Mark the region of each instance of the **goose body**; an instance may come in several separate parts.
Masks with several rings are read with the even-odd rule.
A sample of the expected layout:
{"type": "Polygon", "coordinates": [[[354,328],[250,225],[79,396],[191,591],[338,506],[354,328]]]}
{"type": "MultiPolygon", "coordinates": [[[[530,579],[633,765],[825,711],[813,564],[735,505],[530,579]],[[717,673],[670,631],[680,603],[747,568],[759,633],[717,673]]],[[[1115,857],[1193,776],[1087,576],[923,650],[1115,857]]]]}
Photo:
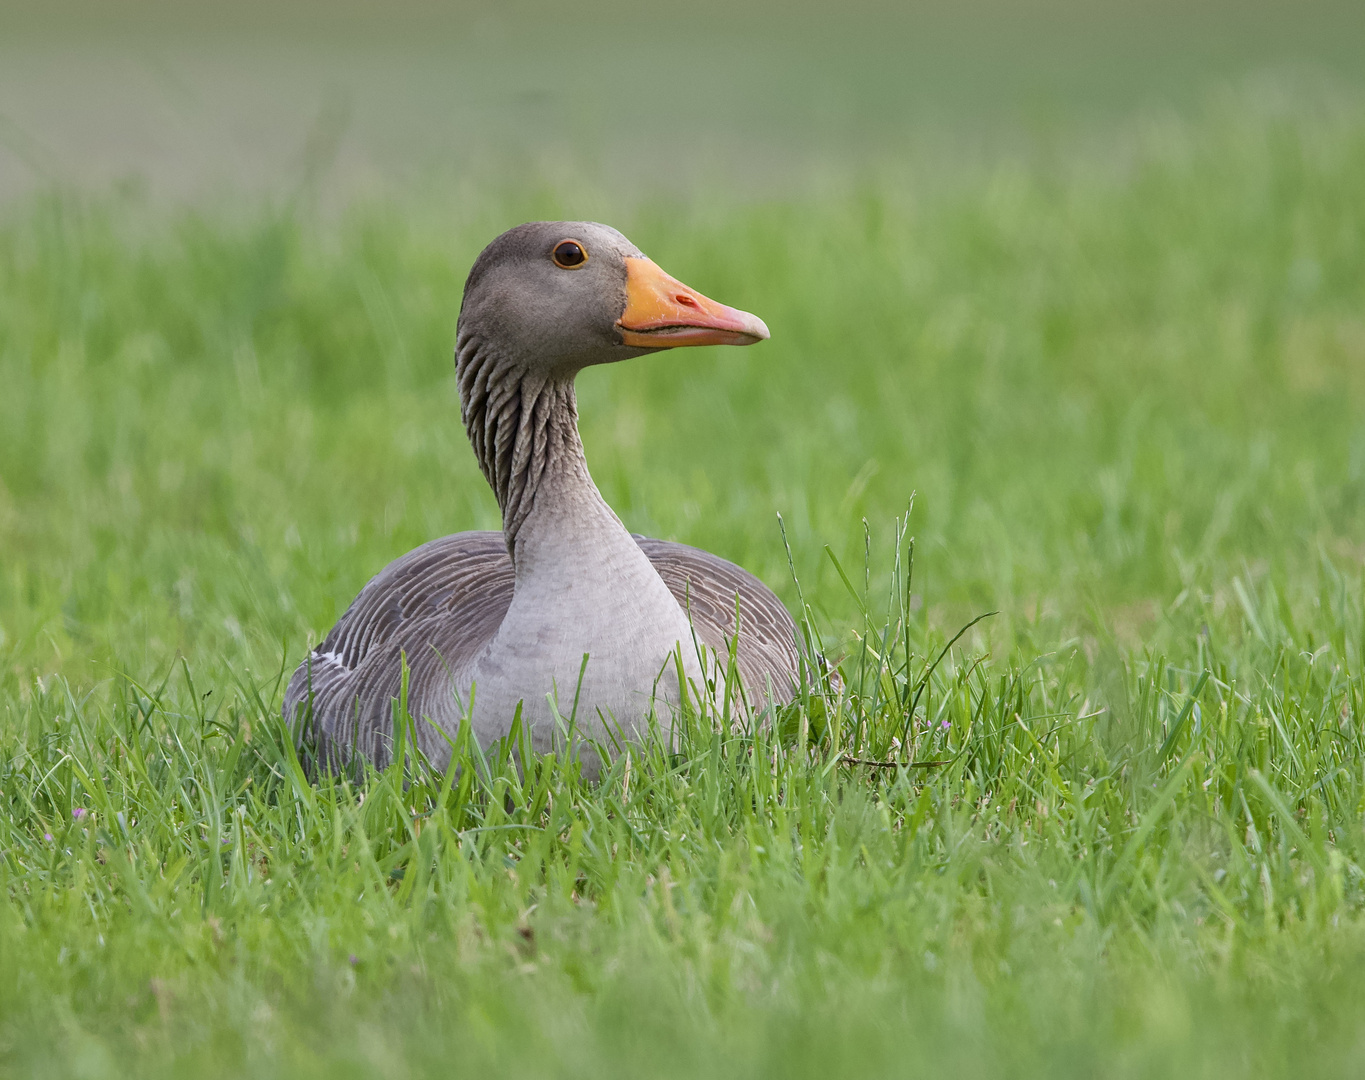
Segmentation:
{"type": "Polygon", "coordinates": [[[408,705],[422,750],[438,765],[449,760],[449,742],[467,716],[484,747],[507,735],[519,713],[537,751],[556,746],[567,721],[581,735],[598,740],[636,736],[651,715],[667,731],[683,698],[706,695],[707,649],[725,661],[732,639],[745,700],[753,707],[790,700],[798,680],[799,660],[795,623],[773,592],[742,568],[694,547],[630,535],[600,494],[588,472],[577,424],[574,378],[582,368],[689,344],[748,344],[769,336],[758,318],[714,303],[663,273],[616,231],[590,222],[541,222],[515,228],[490,243],[469,273],[455,348],[462,417],[475,453],[502,509],[504,532],[467,532],[431,541],[393,562],[368,583],[338,623],[295,671],[285,694],[284,713],[325,764],[341,765],[359,755],[381,766],[387,762],[404,663],[408,670],[408,705]]]}

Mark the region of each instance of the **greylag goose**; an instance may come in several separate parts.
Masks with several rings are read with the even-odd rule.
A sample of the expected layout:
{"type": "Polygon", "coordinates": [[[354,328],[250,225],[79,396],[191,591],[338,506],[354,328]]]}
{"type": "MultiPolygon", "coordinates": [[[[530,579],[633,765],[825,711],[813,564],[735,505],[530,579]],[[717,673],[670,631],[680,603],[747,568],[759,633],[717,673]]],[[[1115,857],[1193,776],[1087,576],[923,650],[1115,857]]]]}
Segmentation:
{"type": "MultiPolygon", "coordinates": [[[[283,712],[322,763],[330,767],[363,757],[382,767],[390,760],[394,708],[406,663],[409,705],[422,751],[442,768],[450,760],[449,742],[466,716],[483,747],[508,734],[518,714],[538,753],[560,745],[565,726],[594,740],[637,738],[652,715],[667,733],[684,695],[696,702],[718,670],[704,659],[713,650],[722,676],[733,638],[737,670],[750,710],[792,700],[801,661],[794,621],[773,592],[747,571],[701,549],[629,534],[589,475],[577,423],[575,377],[584,368],[680,347],[713,344],[751,345],[770,336],[760,318],[716,303],[670,277],[613,228],[586,222],[538,222],[510,229],[487,246],[469,272],[458,320],[455,357],[462,419],[477,460],[502,510],[503,532],[466,532],[431,541],[390,564],[366,585],[333,629],[299,666],[286,689],[283,712]]],[[[589,748],[584,767],[597,768],[589,748]]]]}

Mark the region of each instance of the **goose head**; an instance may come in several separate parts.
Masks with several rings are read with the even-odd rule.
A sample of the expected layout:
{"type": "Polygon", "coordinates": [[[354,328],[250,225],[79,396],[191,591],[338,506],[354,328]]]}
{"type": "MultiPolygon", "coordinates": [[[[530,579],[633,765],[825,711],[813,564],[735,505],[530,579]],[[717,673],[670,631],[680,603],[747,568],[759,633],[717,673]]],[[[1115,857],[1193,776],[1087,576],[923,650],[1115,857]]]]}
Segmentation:
{"type": "Polygon", "coordinates": [[[551,504],[606,507],[589,476],[578,430],[574,378],[581,369],[675,347],[711,344],[751,344],[770,336],[758,317],[715,302],[667,275],[615,229],[588,222],[540,222],[518,226],[495,239],[476,260],[466,284],[457,330],[456,365],[462,420],[478,462],[499,503],[509,552],[516,563],[519,535],[543,487],[551,504]]]}
{"type": "Polygon", "coordinates": [[[768,329],[758,317],[716,302],[669,276],[614,228],[590,222],[535,222],[513,228],[492,241],[476,260],[467,280],[459,320],[459,341],[474,341],[524,370],[551,376],[569,376],[587,366],[609,363],[662,349],[709,344],[749,345],[769,337],[768,329]]]}

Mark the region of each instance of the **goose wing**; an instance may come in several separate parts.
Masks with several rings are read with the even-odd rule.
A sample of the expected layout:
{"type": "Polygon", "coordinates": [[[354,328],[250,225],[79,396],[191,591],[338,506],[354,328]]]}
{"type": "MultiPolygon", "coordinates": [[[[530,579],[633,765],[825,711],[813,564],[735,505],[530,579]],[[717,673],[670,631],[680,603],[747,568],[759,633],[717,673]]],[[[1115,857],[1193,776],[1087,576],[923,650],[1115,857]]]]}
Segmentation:
{"type": "Polygon", "coordinates": [[[770,692],[779,704],[792,700],[799,682],[799,656],[797,629],[791,615],[775,594],[755,576],[735,564],[703,550],[678,543],[633,536],[690,619],[701,643],[726,658],[731,640],[736,640],[736,614],[738,609],[739,623],[736,647],[736,662],[740,678],[751,705],[759,705],[770,692]]]}
{"type": "MultiPolygon", "coordinates": [[[[392,701],[400,695],[403,657],[409,666],[409,709],[415,717],[431,711],[428,703],[450,694],[448,672],[475,656],[496,632],[512,600],[513,571],[501,532],[481,531],[455,534],[422,545],[388,565],[366,585],[328,635],[299,666],[286,689],[283,712],[286,720],[303,727],[320,760],[338,765],[358,753],[381,766],[388,761],[392,722],[392,701]]],[[[425,751],[434,752],[438,736],[421,724],[417,733],[425,751]]]]}

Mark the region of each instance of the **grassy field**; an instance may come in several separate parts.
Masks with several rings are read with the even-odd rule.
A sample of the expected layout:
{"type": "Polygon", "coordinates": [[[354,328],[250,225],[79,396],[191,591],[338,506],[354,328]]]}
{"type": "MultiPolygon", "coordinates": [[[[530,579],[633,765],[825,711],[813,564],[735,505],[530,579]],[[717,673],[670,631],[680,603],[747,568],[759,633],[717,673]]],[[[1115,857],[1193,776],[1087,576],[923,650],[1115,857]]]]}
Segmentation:
{"type": "Polygon", "coordinates": [[[1177,113],[1145,113],[1097,137],[1048,135],[954,173],[892,159],[823,191],[761,200],[716,194],[557,198],[538,189],[467,188],[442,205],[378,201],[326,216],[302,201],[166,213],[134,194],[35,196],[7,207],[0,223],[0,1072],[7,1076],[906,1075],[1105,1077],[1348,1075],[1365,1049],[1365,267],[1365,99],[1344,89],[1273,80],[1241,84],[1177,113]],[[635,747],[591,787],[562,762],[464,750],[466,768],[444,780],[412,762],[358,784],[305,782],[277,721],[282,678],[376,570],[426,538],[498,522],[459,425],[450,350],[463,273],[486,240],[519,219],[574,214],[610,219],[676,277],[765,318],[774,336],[758,349],[667,354],[581,377],[584,439],[598,485],[630,528],[707,547],[760,573],[841,659],[846,695],[812,700],[779,732],[739,733],[697,716],[682,755],[635,747]],[[914,769],[853,765],[846,758],[948,762],[914,769]],[[992,610],[942,656],[959,627],[992,610]]]}

